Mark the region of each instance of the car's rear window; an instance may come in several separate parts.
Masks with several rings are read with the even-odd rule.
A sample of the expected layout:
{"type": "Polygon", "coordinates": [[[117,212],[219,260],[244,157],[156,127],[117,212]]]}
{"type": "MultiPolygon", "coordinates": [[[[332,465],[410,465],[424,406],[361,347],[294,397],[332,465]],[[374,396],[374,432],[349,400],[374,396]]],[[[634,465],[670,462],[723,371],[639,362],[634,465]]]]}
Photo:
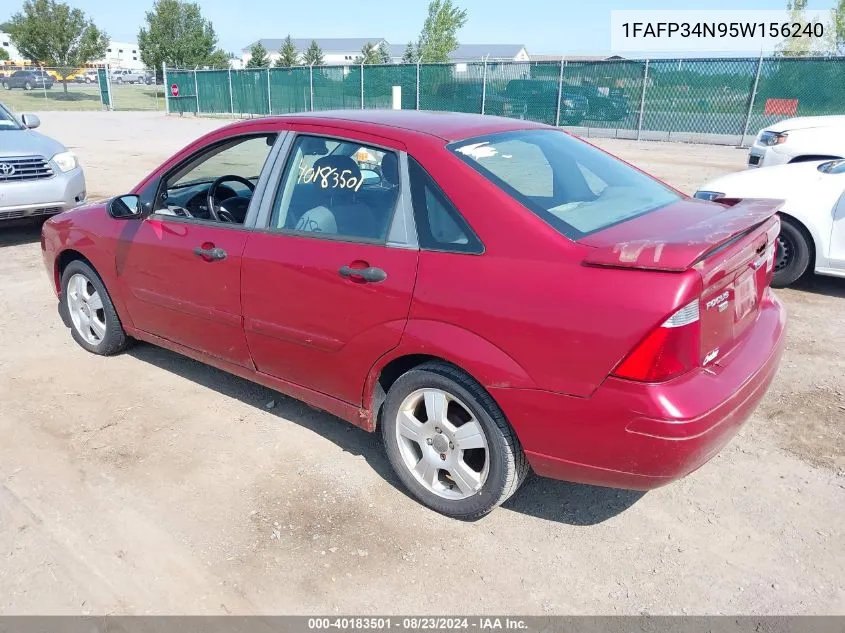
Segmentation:
{"type": "Polygon", "coordinates": [[[575,239],[664,206],[679,199],[678,194],[658,181],[594,147],[557,129],[515,131],[473,138],[450,144],[449,148],[459,157],[567,237],[575,239]]]}

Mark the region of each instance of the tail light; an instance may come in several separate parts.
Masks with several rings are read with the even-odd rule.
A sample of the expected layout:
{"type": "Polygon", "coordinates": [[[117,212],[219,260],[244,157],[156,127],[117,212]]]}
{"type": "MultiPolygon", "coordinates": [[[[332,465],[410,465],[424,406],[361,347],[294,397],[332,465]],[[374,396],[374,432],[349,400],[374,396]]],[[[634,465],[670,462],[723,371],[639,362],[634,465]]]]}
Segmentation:
{"type": "Polygon", "coordinates": [[[633,350],[617,367],[613,373],[616,377],[645,382],[660,382],[689,371],[698,365],[701,345],[700,337],[699,300],[697,299],[678,310],[637,345],[633,350]]]}

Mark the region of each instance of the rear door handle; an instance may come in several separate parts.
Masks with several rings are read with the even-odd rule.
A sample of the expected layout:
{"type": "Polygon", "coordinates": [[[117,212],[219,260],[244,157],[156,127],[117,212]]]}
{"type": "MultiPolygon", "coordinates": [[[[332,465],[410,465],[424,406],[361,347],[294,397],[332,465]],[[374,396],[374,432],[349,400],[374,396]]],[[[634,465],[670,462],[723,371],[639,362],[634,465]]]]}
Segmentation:
{"type": "Polygon", "coordinates": [[[226,258],[227,254],[225,250],[219,247],[215,247],[207,249],[200,247],[196,247],[193,251],[195,255],[214,261],[222,260],[226,258]]]}
{"type": "Polygon", "coordinates": [[[339,269],[339,273],[342,277],[363,279],[362,280],[375,283],[384,281],[387,277],[387,274],[383,269],[375,267],[359,268],[353,268],[349,266],[343,266],[339,269]]]}

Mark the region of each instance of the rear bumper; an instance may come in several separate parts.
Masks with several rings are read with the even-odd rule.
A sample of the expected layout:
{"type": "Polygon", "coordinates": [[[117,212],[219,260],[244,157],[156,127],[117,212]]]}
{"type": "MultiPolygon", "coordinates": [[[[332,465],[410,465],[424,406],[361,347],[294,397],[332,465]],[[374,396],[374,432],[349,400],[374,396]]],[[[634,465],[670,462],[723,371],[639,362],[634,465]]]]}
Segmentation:
{"type": "Polygon", "coordinates": [[[544,391],[517,389],[490,389],[492,394],[512,423],[534,471],[545,477],[613,487],[639,489],[655,488],[687,475],[708,461],[731,439],[750,416],[763,397],[777,370],[785,343],[785,311],[781,303],[767,290],[756,324],[748,330],[743,341],[716,363],[703,370],[698,370],[663,384],[643,384],[609,377],[589,398],[578,398],[544,391]]]}
{"type": "Polygon", "coordinates": [[[8,182],[0,183],[0,221],[4,220],[56,214],[76,207],[84,203],[86,198],[86,185],[82,169],[78,167],[68,172],[61,172],[50,178],[18,182],[8,182]]]}

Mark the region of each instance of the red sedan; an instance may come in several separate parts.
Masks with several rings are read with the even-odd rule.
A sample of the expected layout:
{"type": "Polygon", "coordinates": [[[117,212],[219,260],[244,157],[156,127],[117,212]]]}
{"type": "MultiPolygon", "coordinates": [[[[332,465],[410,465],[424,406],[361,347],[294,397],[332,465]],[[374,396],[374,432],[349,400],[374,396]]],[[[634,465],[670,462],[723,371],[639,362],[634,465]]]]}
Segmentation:
{"type": "Polygon", "coordinates": [[[609,486],[650,489],[688,474],[711,458],[736,432],[758,404],[775,374],[784,345],[785,311],[769,289],[778,230],[777,201],[753,200],[715,203],[691,199],[625,163],[561,131],[526,121],[469,115],[399,111],[348,111],[246,121],[214,131],[177,153],[127,195],[57,215],[44,225],[41,248],[62,316],[79,346],[102,356],[120,352],[134,339],[159,345],[278,390],[371,431],[379,430],[395,473],[419,501],[442,513],[463,519],[483,516],[514,493],[530,469],[543,476],[609,486]]]}

